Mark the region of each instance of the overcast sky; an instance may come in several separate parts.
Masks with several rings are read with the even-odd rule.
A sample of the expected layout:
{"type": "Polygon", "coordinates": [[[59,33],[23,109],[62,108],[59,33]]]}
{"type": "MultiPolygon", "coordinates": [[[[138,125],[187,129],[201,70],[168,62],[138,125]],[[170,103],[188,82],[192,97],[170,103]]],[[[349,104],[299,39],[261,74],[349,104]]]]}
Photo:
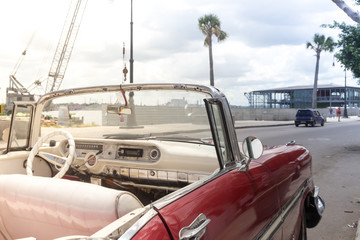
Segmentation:
{"type": "MultiPolygon", "coordinates": [[[[248,101],[244,96],[244,92],[282,87],[313,84],[315,64],[314,52],[306,48],[305,43],[312,40],[314,33],[320,33],[337,38],[337,30],[320,28],[320,24],[328,24],[334,21],[353,23],[331,0],[303,0],[299,1],[277,0],[255,0],[251,1],[233,0],[183,0],[179,1],[151,0],[133,0],[134,44],[134,83],[171,82],[209,84],[209,68],[208,49],[203,46],[204,37],[198,27],[198,18],[209,13],[217,15],[221,21],[221,27],[230,36],[223,42],[214,41],[213,46],[215,85],[227,95],[231,104],[240,105],[248,105],[248,101]]],[[[5,90],[9,83],[8,78],[19,58],[33,36],[26,55],[16,74],[17,79],[27,88],[36,80],[46,79],[70,2],[69,0],[13,0],[0,2],[0,69],[1,89],[0,102],[5,102],[5,90]]],[[[130,0],[89,0],[67,70],[61,88],[67,88],[108,84],[119,84],[123,82],[122,70],[124,65],[122,50],[124,42],[126,49],[125,61],[129,70],[130,44],[130,0]]],[[[321,54],[319,84],[344,84],[344,71],[337,62],[333,68],[333,53],[325,52],[321,54]]],[[[348,74],[348,85],[357,86],[356,81],[348,74]]]]}

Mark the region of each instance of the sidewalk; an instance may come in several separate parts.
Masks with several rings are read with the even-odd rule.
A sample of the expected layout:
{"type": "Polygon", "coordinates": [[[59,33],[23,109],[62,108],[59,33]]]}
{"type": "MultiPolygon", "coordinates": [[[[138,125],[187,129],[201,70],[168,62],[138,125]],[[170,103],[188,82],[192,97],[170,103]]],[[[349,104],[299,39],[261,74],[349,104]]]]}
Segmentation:
{"type": "Polygon", "coordinates": [[[242,120],[240,121],[235,121],[235,125],[234,123],[236,129],[245,128],[264,127],[274,127],[279,126],[294,125],[294,121],[265,121],[247,120],[242,120]]]}
{"type": "MultiPolygon", "coordinates": [[[[356,116],[350,116],[347,118],[341,117],[340,120],[340,122],[358,121],[360,121],[360,117],[356,116]]],[[[338,118],[337,117],[329,118],[329,116],[326,120],[326,123],[337,122],[338,122],[338,118]]]]}
{"type": "MultiPolygon", "coordinates": [[[[294,125],[294,120],[288,121],[267,121],[247,120],[238,120],[240,121],[235,121],[235,127],[236,129],[245,128],[264,127],[272,127],[281,126],[294,125]]],[[[360,117],[356,116],[348,116],[350,117],[346,118],[341,117],[340,122],[360,121],[360,117]]],[[[335,118],[327,118],[325,124],[332,123],[338,122],[338,118],[333,117],[335,118]]]]}

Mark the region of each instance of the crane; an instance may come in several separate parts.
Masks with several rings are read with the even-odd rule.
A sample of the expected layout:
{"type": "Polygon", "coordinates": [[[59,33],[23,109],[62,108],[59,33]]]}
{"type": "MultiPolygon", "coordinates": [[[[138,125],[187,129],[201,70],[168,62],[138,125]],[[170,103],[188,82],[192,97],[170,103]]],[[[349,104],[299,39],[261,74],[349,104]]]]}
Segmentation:
{"type": "Polygon", "coordinates": [[[27,88],[22,85],[21,82],[19,82],[15,76],[25,57],[27,53],[29,47],[35,35],[36,31],[32,34],[32,35],[25,49],[22,53],[14,67],[12,72],[9,77],[9,86],[6,90],[6,112],[10,112],[12,110],[14,101],[33,101],[34,99],[34,95],[29,92],[27,88]]]}
{"type": "Polygon", "coordinates": [[[48,76],[45,92],[49,92],[58,90],[62,82],[67,68],[77,35],[87,3],[87,0],[77,0],[75,4],[73,1],[70,6],[68,14],[55,52],[50,69],[48,76]]]}
{"type": "Polygon", "coordinates": [[[34,37],[35,33],[32,36],[26,48],[22,53],[9,79],[9,86],[6,92],[6,111],[10,112],[13,105],[13,101],[34,101],[34,94],[30,93],[37,87],[41,87],[45,93],[58,90],[61,84],[65,74],[67,66],[69,62],[72,51],[87,3],[88,0],[73,0],[70,5],[61,34],[51,65],[47,79],[46,89],[42,88],[42,81],[36,80],[33,84],[26,88],[16,79],[15,75],[25,57],[29,46],[34,37]]]}

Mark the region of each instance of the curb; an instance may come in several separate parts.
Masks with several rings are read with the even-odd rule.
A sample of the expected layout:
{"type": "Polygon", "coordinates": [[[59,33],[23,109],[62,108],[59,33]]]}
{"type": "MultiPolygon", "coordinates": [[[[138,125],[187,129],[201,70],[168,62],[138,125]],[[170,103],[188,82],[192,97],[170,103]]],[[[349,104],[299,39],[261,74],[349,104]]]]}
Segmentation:
{"type": "Polygon", "coordinates": [[[360,240],[360,229],[359,225],[360,223],[360,219],[357,224],[357,230],[355,238],[355,240],[360,240]]]}
{"type": "Polygon", "coordinates": [[[266,127],[273,127],[284,126],[295,125],[292,123],[285,123],[283,124],[278,124],[262,125],[257,125],[241,126],[235,126],[235,129],[253,128],[266,127]]]}

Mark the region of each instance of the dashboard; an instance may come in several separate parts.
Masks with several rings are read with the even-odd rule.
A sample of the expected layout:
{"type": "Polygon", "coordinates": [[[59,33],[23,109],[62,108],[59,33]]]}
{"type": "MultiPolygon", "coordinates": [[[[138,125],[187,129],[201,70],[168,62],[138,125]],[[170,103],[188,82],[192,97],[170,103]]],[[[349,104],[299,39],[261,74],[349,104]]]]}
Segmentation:
{"type": "MultiPolygon", "coordinates": [[[[179,185],[179,187],[200,180],[213,173],[219,166],[214,146],[201,144],[152,140],[123,140],[103,139],[99,140],[79,139],[75,139],[75,145],[76,157],[72,166],[79,171],[95,177],[109,177],[119,180],[122,184],[139,185],[152,185],[153,188],[160,188],[179,185]]],[[[60,153],[65,156],[68,152],[68,145],[66,139],[58,145],[60,153]]]]}

